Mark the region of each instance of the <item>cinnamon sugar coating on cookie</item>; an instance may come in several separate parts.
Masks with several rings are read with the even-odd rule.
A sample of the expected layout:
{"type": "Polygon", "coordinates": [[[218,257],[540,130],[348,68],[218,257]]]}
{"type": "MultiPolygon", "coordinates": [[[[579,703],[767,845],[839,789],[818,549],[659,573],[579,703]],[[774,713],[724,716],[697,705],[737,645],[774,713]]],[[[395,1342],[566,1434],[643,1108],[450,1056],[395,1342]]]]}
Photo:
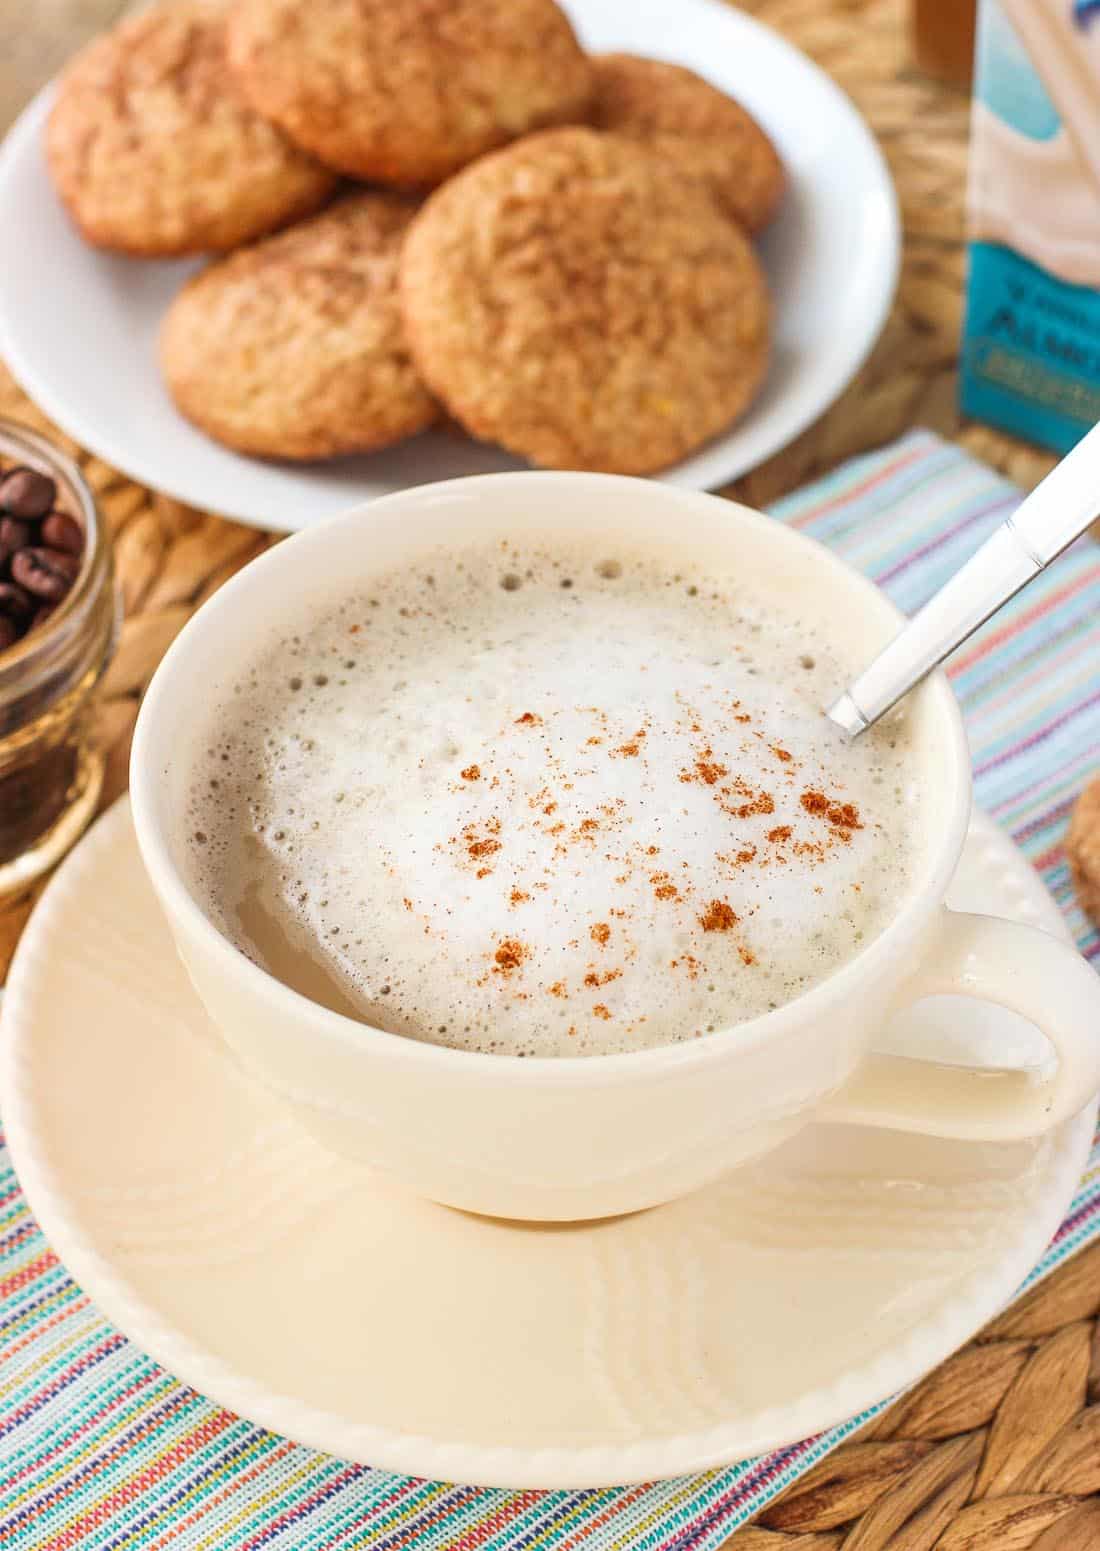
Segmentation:
{"type": "Polygon", "coordinates": [[[726,211],[742,222],[751,233],[759,230],[773,218],[781,201],[786,181],[783,166],[772,142],[756,120],[742,106],[690,70],[672,63],[621,53],[593,56],[596,84],[591,121],[594,127],[626,136],[647,145],[675,163],[683,176],[702,179],[726,211]]]}
{"type": "Polygon", "coordinates": [[[309,460],[382,447],[426,428],[436,417],[436,407],[413,366],[405,340],[397,298],[397,268],[400,245],[415,208],[411,202],[395,194],[364,193],[347,196],[313,218],[213,264],[184,287],[167,314],[161,336],[162,367],[177,407],[206,433],[239,450],[257,455],[309,460]]]}
{"type": "Polygon", "coordinates": [[[314,212],[332,194],[336,181],[332,173],[298,148],[248,106],[234,84],[225,53],[226,0],[164,0],[93,41],[64,71],[46,132],[47,160],[55,186],[84,237],[95,245],[143,256],[165,256],[228,250],[314,212]]]}
{"type": "Polygon", "coordinates": [[[238,0],[230,27],[230,59],[253,105],[319,158],[351,176],[407,188],[432,186],[480,155],[536,128],[577,121],[584,116],[592,91],[592,70],[564,14],[552,0],[308,0],[238,0]]]}
{"type": "Polygon", "coordinates": [[[644,473],[670,466],[720,431],[747,407],[762,381],[768,360],[769,306],[762,270],[744,233],[697,183],[687,182],[660,156],[619,137],[579,128],[545,132],[481,160],[435,192],[415,219],[406,241],[401,268],[402,304],[413,354],[428,385],[465,429],[544,466],[644,473]]]}

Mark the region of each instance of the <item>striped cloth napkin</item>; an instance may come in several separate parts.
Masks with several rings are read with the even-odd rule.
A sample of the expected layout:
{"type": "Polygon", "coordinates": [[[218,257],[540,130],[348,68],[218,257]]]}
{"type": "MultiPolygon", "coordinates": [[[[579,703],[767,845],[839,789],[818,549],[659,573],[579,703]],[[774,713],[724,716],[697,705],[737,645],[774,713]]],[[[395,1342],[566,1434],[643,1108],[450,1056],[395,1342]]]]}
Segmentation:
{"type": "MultiPolygon", "coordinates": [[[[718,1471],[648,1486],[575,1492],[489,1490],[396,1476],[316,1453],[251,1426],[178,1383],[105,1322],[59,1265],[30,1215],[4,1151],[0,1147],[0,1545],[16,1551],[162,1551],[365,1548],[375,1551],[571,1551],[702,1551],[715,1546],[864,1421],[866,1415],[789,1448],[718,1471]]],[[[1073,901],[1060,841],[1074,796],[1100,757],[1100,547],[1084,540],[956,656],[951,672],[966,715],[974,757],[978,801],[1015,837],[1058,899],[1086,956],[1100,960],[1100,942],[1073,901]]],[[[883,451],[852,461],[814,486],[779,503],[773,515],[817,537],[876,578],[904,610],[915,609],[1010,511],[1019,493],[999,476],[926,432],[915,432],[883,451]]],[[[1100,1233],[1100,1144],[1069,1214],[1029,1283],[1100,1233]]]]}

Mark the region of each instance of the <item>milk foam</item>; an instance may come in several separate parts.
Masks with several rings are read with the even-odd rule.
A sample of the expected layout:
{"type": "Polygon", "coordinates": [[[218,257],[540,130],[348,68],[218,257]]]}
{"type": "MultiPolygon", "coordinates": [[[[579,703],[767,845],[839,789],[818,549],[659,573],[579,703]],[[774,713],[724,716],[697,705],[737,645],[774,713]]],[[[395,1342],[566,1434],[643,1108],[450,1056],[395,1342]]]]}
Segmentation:
{"type": "Polygon", "coordinates": [[[210,739],[197,763],[188,819],[194,878],[220,925],[254,956],[238,907],[251,889],[342,986],[362,1019],[397,1033],[470,1050],[552,1056],[628,1051],[696,1037],[771,1009],[813,985],[880,931],[909,880],[920,794],[904,718],[849,744],[820,714],[850,670],[812,630],[733,578],[661,572],[652,559],[498,547],[440,557],[293,622],[293,632],[261,644],[254,665],[212,711],[210,739]]]}

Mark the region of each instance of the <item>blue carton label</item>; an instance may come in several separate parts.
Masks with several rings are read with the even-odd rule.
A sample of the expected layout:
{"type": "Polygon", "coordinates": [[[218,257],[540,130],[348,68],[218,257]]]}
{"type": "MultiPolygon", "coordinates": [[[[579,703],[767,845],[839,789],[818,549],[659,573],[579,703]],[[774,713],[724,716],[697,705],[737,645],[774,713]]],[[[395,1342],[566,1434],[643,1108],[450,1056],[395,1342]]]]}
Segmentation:
{"type": "Polygon", "coordinates": [[[1100,419],[1100,295],[1091,289],[1059,281],[1028,260],[1002,246],[979,242],[971,243],[967,315],[963,342],[961,404],[966,413],[1061,452],[1068,451],[1086,430],[1100,419]]]}
{"type": "Polygon", "coordinates": [[[973,117],[969,199],[970,241],[966,317],[961,357],[961,406],[966,413],[1064,453],[1100,418],[1100,0],[981,0],[973,117]]]}

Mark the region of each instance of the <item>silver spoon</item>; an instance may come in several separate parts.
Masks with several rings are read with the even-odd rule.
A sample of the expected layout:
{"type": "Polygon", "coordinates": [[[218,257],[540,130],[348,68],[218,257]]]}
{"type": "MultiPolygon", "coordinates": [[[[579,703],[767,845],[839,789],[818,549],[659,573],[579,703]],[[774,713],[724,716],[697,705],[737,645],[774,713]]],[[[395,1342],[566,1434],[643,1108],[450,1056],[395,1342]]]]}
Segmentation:
{"type": "Polygon", "coordinates": [[[947,583],[931,598],[825,713],[832,721],[853,738],[872,725],[1074,541],[1100,513],[1100,428],[1098,424],[1077,444],[947,583]]]}

